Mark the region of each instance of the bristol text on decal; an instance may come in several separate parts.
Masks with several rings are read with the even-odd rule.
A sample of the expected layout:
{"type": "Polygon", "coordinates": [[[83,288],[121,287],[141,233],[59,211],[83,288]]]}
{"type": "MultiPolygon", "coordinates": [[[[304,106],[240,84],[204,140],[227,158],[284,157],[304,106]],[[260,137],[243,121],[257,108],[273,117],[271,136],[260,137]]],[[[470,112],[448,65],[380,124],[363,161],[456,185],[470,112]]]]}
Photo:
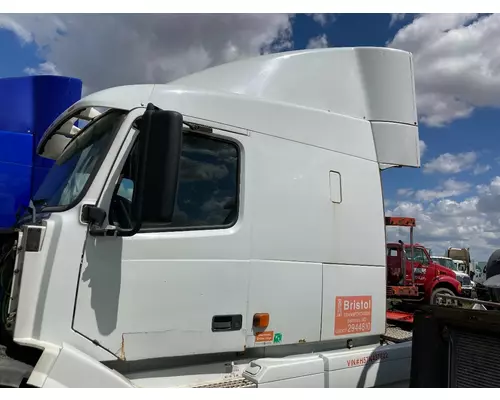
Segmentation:
{"type": "Polygon", "coordinates": [[[343,305],[344,312],[345,311],[352,311],[357,310],[355,311],[362,310],[370,310],[371,308],[371,300],[359,301],[361,300],[351,300],[353,301],[348,300],[344,300],[343,305]]]}

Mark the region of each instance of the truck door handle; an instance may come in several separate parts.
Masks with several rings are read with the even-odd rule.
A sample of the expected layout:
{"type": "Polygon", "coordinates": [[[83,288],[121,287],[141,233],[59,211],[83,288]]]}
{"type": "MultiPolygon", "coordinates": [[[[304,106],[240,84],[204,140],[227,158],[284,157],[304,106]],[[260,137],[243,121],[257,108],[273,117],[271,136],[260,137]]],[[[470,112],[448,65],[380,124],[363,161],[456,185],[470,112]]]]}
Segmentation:
{"type": "Polygon", "coordinates": [[[241,330],[242,324],[242,315],[220,315],[212,317],[212,332],[221,332],[236,331],[241,330]]]}

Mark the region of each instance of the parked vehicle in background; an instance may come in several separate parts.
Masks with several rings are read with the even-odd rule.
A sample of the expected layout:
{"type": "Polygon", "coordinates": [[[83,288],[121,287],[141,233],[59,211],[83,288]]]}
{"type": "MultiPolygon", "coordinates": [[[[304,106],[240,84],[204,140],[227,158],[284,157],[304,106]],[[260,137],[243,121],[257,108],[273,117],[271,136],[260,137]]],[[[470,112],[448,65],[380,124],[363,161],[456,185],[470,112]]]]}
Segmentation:
{"type": "Polygon", "coordinates": [[[469,248],[453,248],[451,247],[447,249],[445,256],[454,260],[455,261],[459,261],[463,262],[463,267],[459,266],[460,270],[466,273],[470,276],[471,268],[470,270],[471,258],[469,248]]]}
{"type": "Polygon", "coordinates": [[[486,273],[486,264],[488,264],[484,261],[477,262],[477,263],[475,267],[475,275],[473,281],[477,284],[481,284],[485,281],[486,273]]]}
{"type": "Polygon", "coordinates": [[[482,300],[489,300],[488,291],[484,285],[485,279],[486,281],[486,276],[487,262],[481,261],[476,264],[475,269],[475,275],[473,280],[477,287],[475,287],[478,298],[482,300]]]}
{"type": "Polygon", "coordinates": [[[431,256],[431,259],[435,262],[441,265],[454,271],[457,279],[462,285],[462,297],[472,297],[474,292],[474,286],[472,281],[469,275],[459,268],[458,263],[462,263],[462,265],[466,265],[461,261],[457,261],[447,257],[431,256]]]}
{"type": "MultiPolygon", "coordinates": [[[[405,244],[401,240],[397,243],[387,243],[387,300],[402,300],[404,303],[397,305],[407,310],[407,303],[424,302],[433,304],[438,293],[461,296],[461,284],[456,278],[456,274],[448,268],[442,267],[439,263],[433,262],[426,248],[419,244],[413,244],[413,232],[410,230],[410,244],[405,244]]],[[[386,221],[386,226],[403,226],[396,223],[402,220],[410,229],[414,228],[416,223],[414,218],[388,217],[386,221]]]]}
{"type": "MultiPolygon", "coordinates": [[[[469,308],[458,307],[452,301],[442,308],[443,302],[433,305],[422,306],[414,315],[413,326],[412,360],[410,388],[485,388],[500,387],[500,374],[498,373],[497,362],[500,355],[500,293],[500,249],[496,249],[490,256],[488,262],[479,264],[480,271],[485,274],[483,283],[488,295],[487,301],[468,298],[469,308]]],[[[448,296],[437,296],[445,300],[448,296]]]]}
{"type": "Polygon", "coordinates": [[[465,272],[467,269],[465,263],[461,260],[452,260],[452,261],[454,264],[457,271],[465,272]]]}

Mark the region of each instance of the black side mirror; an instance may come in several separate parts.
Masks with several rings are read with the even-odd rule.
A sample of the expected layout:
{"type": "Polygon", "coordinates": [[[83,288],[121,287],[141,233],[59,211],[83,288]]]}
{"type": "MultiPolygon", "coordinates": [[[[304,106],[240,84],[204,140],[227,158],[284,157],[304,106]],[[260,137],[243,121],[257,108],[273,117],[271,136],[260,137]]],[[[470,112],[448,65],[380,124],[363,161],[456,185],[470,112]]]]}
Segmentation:
{"type": "Polygon", "coordinates": [[[81,218],[84,223],[88,223],[93,227],[101,228],[105,220],[107,214],[105,210],[95,206],[87,204],[83,206],[81,218]]]}
{"type": "Polygon", "coordinates": [[[138,175],[138,180],[135,187],[132,202],[132,212],[135,225],[132,229],[120,231],[119,236],[131,236],[137,233],[141,228],[143,223],[150,225],[171,223],[175,205],[179,174],[179,169],[182,146],[183,116],[178,112],[161,110],[149,103],[140,124],[139,143],[139,149],[140,159],[138,175]]]}

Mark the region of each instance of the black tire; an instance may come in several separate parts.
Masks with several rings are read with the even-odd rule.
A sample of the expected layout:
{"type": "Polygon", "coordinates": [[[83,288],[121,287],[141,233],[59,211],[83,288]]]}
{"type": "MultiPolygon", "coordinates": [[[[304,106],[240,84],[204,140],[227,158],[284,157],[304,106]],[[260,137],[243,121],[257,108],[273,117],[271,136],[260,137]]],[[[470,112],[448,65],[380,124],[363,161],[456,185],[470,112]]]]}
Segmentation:
{"type": "Polygon", "coordinates": [[[451,305],[453,304],[458,305],[458,300],[455,300],[447,299],[443,302],[438,303],[436,298],[438,294],[450,295],[451,296],[456,296],[454,292],[451,290],[447,288],[441,287],[437,287],[439,288],[434,289],[431,295],[430,300],[430,304],[433,305],[451,305]]]}

